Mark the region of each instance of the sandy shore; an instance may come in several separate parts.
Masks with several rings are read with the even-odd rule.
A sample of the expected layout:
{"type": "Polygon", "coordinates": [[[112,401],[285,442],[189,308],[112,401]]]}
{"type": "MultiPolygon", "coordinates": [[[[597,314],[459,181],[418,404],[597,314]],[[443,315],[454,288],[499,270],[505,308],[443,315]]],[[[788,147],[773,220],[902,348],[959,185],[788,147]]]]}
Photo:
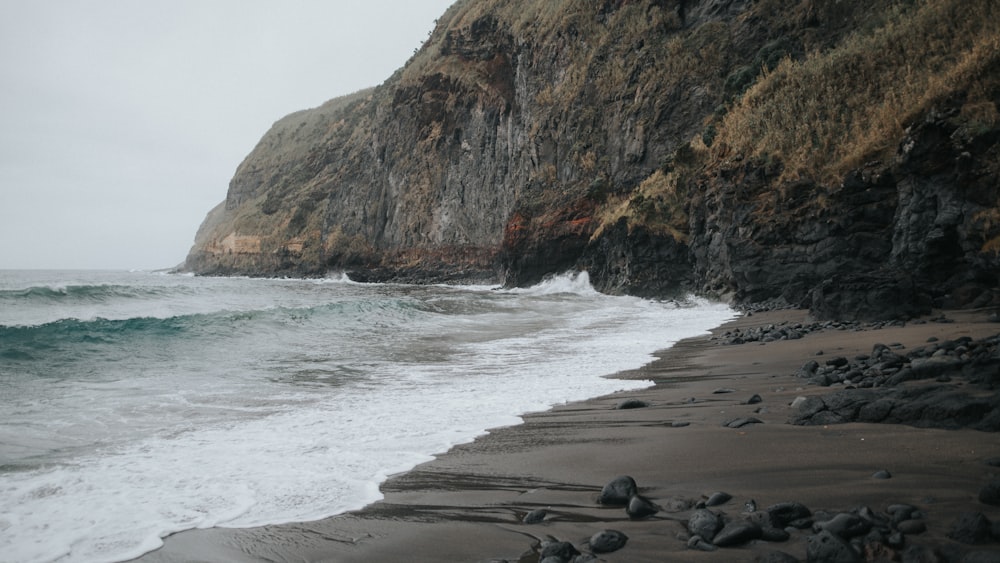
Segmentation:
{"type": "MultiPolygon", "coordinates": [[[[826,426],[793,426],[787,423],[795,397],[826,394],[830,389],[808,385],[794,373],[818,353],[850,357],[871,352],[874,343],[898,343],[907,349],[923,346],[929,338],[986,337],[1000,332],[1000,324],[987,322],[983,314],[953,312],[950,324],[930,323],[860,331],[825,330],[796,340],[730,345],[705,337],[682,341],[646,368],[620,375],[654,380],[655,387],[558,407],[547,412],[528,415],[522,425],[497,430],[388,481],[382,488],[386,499],[357,512],[315,522],[246,529],[213,529],[184,532],[168,537],[163,548],[139,559],[146,563],[186,561],[537,561],[537,544],[553,537],[585,549],[587,538],[604,529],[620,530],[630,538],[623,549],[598,556],[607,561],[749,561],[778,550],[805,561],[807,532],[794,532],[786,543],[755,541],[745,546],[704,552],[686,548],[686,525],[693,504],[720,490],[734,498],[712,509],[737,518],[751,498],[760,507],[796,500],[814,511],[845,511],[864,505],[879,513],[892,503],[913,504],[924,512],[927,531],[907,538],[911,544],[952,544],[945,536],[958,514],[971,510],[982,512],[993,521],[1000,520],[1000,508],[978,503],[977,493],[1000,469],[986,464],[987,459],[1000,458],[1000,436],[992,433],[856,423],[826,426]],[[635,478],[642,494],[663,508],[651,518],[630,521],[622,507],[606,507],[596,502],[603,485],[620,474],[635,478]],[[723,427],[723,421],[750,415],[763,422],[736,429],[723,427]],[[541,508],[548,512],[544,521],[532,525],[520,522],[525,513],[541,508]],[[643,400],[648,407],[622,410],[614,408],[629,397],[643,400]],[[885,469],[892,479],[874,479],[874,472],[885,469]],[[744,404],[756,393],[764,400],[757,404],[744,404]]],[[[732,328],[807,321],[804,311],[781,311],[744,317],[713,331],[716,336],[732,328]]]]}

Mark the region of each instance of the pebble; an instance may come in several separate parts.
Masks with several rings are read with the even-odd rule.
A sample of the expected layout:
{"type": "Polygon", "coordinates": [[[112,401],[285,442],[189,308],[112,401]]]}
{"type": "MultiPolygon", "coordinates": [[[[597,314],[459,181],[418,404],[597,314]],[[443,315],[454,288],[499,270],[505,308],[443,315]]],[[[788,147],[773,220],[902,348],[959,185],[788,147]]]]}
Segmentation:
{"type": "Polygon", "coordinates": [[[868,521],[854,514],[846,513],[839,513],[829,520],[824,522],[817,522],[814,526],[814,530],[818,532],[825,531],[845,539],[849,539],[867,534],[872,529],[872,524],[868,521]]]}
{"type": "Polygon", "coordinates": [[[563,561],[568,561],[580,553],[572,543],[564,541],[550,541],[542,544],[542,548],[539,557],[540,561],[544,561],[547,558],[556,558],[563,561]]]}
{"type": "Polygon", "coordinates": [[[698,535],[694,535],[688,540],[687,545],[688,548],[707,552],[716,551],[718,547],[706,541],[698,535]]]}
{"type": "Polygon", "coordinates": [[[650,403],[637,399],[628,399],[623,401],[616,406],[616,409],[621,410],[635,409],[648,407],[650,403]]]}
{"type": "Polygon", "coordinates": [[[719,505],[724,504],[733,498],[730,494],[723,492],[715,492],[706,500],[705,505],[706,507],[710,507],[719,505]]]}
{"type": "Polygon", "coordinates": [[[720,547],[726,547],[742,545],[756,539],[762,538],[763,532],[760,526],[754,523],[746,521],[736,520],[724,525],[722,529],[718,531],[712,541],[713,544],[720,547]]]}
{"type": "Polygon", "coordinates": [[[721,518],[718,514],[706,509],[698,509],[693,512],[688,521],[687,526],[689,533],[693,536],[697,536],[708,542],[712,542],[715,535],[722,527],[723,523],[721,518]]]}
{"type": "Polygon", "coordinates": [[[926,531],[926,524],[923,520],[909,519],[898,523],[895,528],[903,534],[912,535],[920,534],[926,531]]]}
{"type": "Polygon", "coordinates": [[[754,417],[741,417],[739,418],[731,419],[724,422],[723,426],[730,428],[738,429],[751,424],[760,424],[764,422],[754,417]]]}
{"type": "Polygon", "coordinates": [[[537,509],[530,512],[523,517],[522,522],[526,524],[532,524],[541,522],[545,519],[547,515],[547,511],[543,509],[537,509]]]}
{"type": "Polygon", "coordinates": [[[604,530],[591,536],[589,543],[591,550],[595,553],[608,553],[616,551],[624,547],[628,539],[624,533],[616,530],[604,530]]]}
{"type": "Polygon", "coordinates": [[[642,519],[654,515],[660,510],[653,502],[637,494],[632,496],[629,500],[626,508],[626,512],[630,519],[642,519]]]}

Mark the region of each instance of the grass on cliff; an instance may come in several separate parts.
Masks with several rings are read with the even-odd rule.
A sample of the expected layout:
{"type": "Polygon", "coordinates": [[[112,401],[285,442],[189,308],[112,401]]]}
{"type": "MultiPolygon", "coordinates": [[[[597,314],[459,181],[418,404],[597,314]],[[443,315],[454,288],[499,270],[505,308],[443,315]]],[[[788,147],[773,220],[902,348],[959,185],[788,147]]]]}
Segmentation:
{"type": "Polygon", "coordinates": [[[709,148],[697,139],[679,148],[666,168],[657,169],[628,194],[612,195],[600,206],[596,217],[598,226],[591,237],[592,241],[598,239],[606,229],[623,220],[630,231],[634,228],[640,226],[653,234],[668,236],[681,243],[687,243],[689,227],[688,223],[687,204],[690,197],[688,190],[691,185],[691,176],[697,172],[697,164],[706,158],[709,148]]]}
{"type": "Polygon", "coordinates": [[[893,10],[884,25],[867,32],[858,32],[831,50],[811,53],[802,61],[786,59],[752,86],[722,120],[714,146],[716,157],[725,158],[735,155],[780,159],[784,167],[783,178],[809,177],[822,182],[837,182],[846,172],[872,160],[890,157],[909,123],[947,97],[956,94],[966,95],[966,117],[972,126],[990,127],[998,123],[996,109],[988,99],[986,83],[999,80],[987,70],[1000,59],[1000,4],[993,0],[926,0],[904,3],[893,10]]]}

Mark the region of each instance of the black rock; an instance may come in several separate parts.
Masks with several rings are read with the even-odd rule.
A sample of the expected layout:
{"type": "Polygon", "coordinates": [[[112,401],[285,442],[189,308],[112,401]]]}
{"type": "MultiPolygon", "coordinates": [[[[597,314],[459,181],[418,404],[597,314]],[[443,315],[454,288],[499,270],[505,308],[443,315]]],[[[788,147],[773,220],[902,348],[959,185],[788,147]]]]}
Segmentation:
{"type": "Polygon", "coordinates": [[[735,520],[727,524],[718,532],[712,540],[712,543],[720,547],[728,547],[741,545],[753,540],[758,539],[762,536],[762,530],[760,526],[754,523],[743,520],[735,520]]]}
{"type": "Polygon", "coordinates": [[[623,506],[628,504],[630,498],[637,493],[637,485],[634,479],[629,476],[619,476],[604,486],[598,499],[598,503],[608,505],[619,505],[623,506]]]}
{"type": "Polygon", "coordinates": [[[845,540],[827,531],[823,531],[816,535],[807,538],[807,560],[811,563],[859,563],[863,561],[858,552],[845,540]]]}
{"type": "Polygon", "coordinates": [[[572,543],[563,541],[548,542],[543,544],[539,557],[540,561],[550,557],[558,558],[563,561],[569,561],[580,553],[572,543]]]}
{"type": "Polygon", "coordinates": [[[760,403],[764,400],[762,398],[759,394],[755,394],[749,398],[746,402],[746,404],[751,405],[760,403]]]}
{"type": "Polygon", "coordinates": [[[876,472],[871,476],[875,479],[888,479],[892,478],[891,473],[887,470],[882,469],[876,472]]]}
{"type": "Polygon", "coordinates": [[[973,551],[965,554],[961,559],[961,563],[1000,563],[1000,552],[996,551],[973,551]]]}
{"type": "Polygon", "coordinates": [[[705,509],[698,509],[692,513],[688,521],[687,527],[689,532],[692,536],[698,536],[708,542],[712,542],[716,534],[722,527],[723,523],[721,517],[712,511],[705,509]]]}
{"type": "Polygon", "coordinates": [[[779,551],[775,551],[759,557],[754,561],[757,563],[799,563],[799,559],[787,553],[779,551]]]}
{"type": "Polygon", "coordinates": [[[805,397],[805,400],[801,402],[798,408],[798,413],[796,419],[808,420],[815,415],[827,409],[826,403],[822,397],[816,396],[805,397]]]}
{"type": "Polygon", "coordinates": [[[996,506],[1000,506],[1000,480],[993,480],[983,487],[980,491],[978,497],[979,501],[984,504],[996,506]]]}
{"type": "Polygon", "coordinates": [[[693,535],[687,542],[687,548],[708,552],[715,551],[719,548],[705,540],[701,536],[693,535]]]}
{"type": "Polygon", "coordinates": [[[730,494],[723,492],[714,492],[705,502],[705,506],[710,507],[719,505],[724,504],[733,498],[730,494]]]}
{"type": "Polygon", "coordinates": [[[916,514],[918,511],[917,507],[906,504],[892,504],[887,507],[886,511],[892,518],[892,523],[898,523],[907,520],[914,519],[916,514]]]}
{"type": "Polygon", "coordinates": [[[842,367],[848,365],[849,361],[846,357],[839,356],[830,359],[826,361],[826,365],[834,367],[842,367]]]}
{"type": "Polygon", "coordinates": [[[644,408],[650,406],[647,402],[637,399],[628,399],[623,401],[616,406],[616,409],[622,410],[644,408]]]}
{"type": "Polygon", "coordinates": [[[773,528],[775,525],[771,518],[770,514],[766,511],[760,510],[749,512],[744,512],[742,515],[745,520],[756,524],[762,528],[773,528]]]}
{"type": "Polygon", "coordinates": [[[624,547],[628,539],[626,535],[619,531],[615,530],[604,530],[591,536],[590,541],[590,548],[595,553],[607,553],[616,551],[624,547]]]}
{"type": "Polygon", "coordinates": [[[909,535],[915,535],[920,534],[926,531],[926,524],[923,520],[909,519],[898,523],[895,528],[900,532],[909,535]]]}
{"type": "Polygon", "coordinates": [[[755,424],[762,424],[762,421],[754,417],[741,417],[739,418],[731,419],[724,422],[723,426],[736,429],[741,428],[748,425],[755,424]]]}
{"type": "Polygon", "coordinates": [[[631,519],[642,519],[654,515],[660,510],[655,504],[640,495],[636,494],[630,498],[626,507],[626,512],[631,519]]]}
{"type": "Polygon", "coordinates": [[[788,530],[771,527],[764,527],[762,530],[761,539],[770,542],[784,542],[789,540],[791,536],[788,530]]]}
{"type": "Polygon", "coordinates": [[[948,537],[958,542],[972,545],[986,542],[990,540],[991,534],[991,523],[982,512],[966,512],[959,517],[953,524],[950,530],[947,534],[948,537]]]}
{"type": "Polygon", "coordinates": [[[845,539],[849,539],[867,534],[872,529],[872,524],[866,520],[854,514],[846,513],[839,513],[829,520],[824,522],[817,522],[814,526],[814,531],[826,531],[845,539]]]}
{"type": "Polygon", "coordinates": [[[773,505],[766,509],[770,516],[775,527],[783,528],[795,521],[804,520],[808,518],[812,515],[811,511],[803,504],[795,502],[786,502],[773,505]]]}
{"type": "Polygon", "coordinates": [[[528,524],[532,524],[540,522],[544,520],[548,513],[543,509],[537,509],[532,511],[527,514],[522,518],[522,522],[528,524]]]}

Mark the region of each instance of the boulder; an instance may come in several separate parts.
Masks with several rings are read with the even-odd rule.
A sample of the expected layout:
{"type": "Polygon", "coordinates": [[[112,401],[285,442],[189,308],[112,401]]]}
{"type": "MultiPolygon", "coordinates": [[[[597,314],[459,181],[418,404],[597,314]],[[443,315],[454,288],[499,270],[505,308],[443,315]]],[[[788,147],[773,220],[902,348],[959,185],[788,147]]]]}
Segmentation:
{"type": "Polygon", "coordinates": [[[708,542],[712,542],[716,534],[723,527],[723,521],[719,515],[707,509],[698,509],[692,513],[688,521],[687,526],[689,533],[693,536],[698,536],[708,542]]]}
{"type": "Polygon", "coordinates": [[[539,555],[539,560],[541,561],[551,557],[567,562],[571,560],[580,553],[572,543],[564,541],[550,541],[542,544],[542,548],[539,555]]]}
{"type": "Polygon", "coordinates": [[[845,539],[849,539],[866,534],[871,530],[872,524],[866,520],[854,514],[846,513],[839,513],[831,519],[824,522],[817,522],[814,526],[814,531],[826,531],[845,539]]]}
{"type": "Polygon", "coordinates": [[[991,537],[992,527],[990,522],[982,512],[966,512],[961,515],[953,524],[947,535],[950,538],[961,543],[972,545],[988,542],[991,537]]]}
{"type": "Polygon", "coordinates": [[[812,515],[811,511],[803,504],[796,502],[785,502],[776,504],[771,506],[766,509],[775,527],[784,528],[794,521],[802,520],[808,518],[812,515]]]}
{"type": "Polygon", "coordinates": [[[979,493],[978,498],[981,503],[994,506],[1000,506],[1000,480],[993,480],[982,488],[979,493]]]}
{"type": "Polygon", "coordinates": [[[636,494],[630,498],[626,507],[626,512],[630,519],[642,519],[654,515],[660,510],[654,503],[640,495],[636,494]]]}
{"type": "Polygon", "coordinates": [[[744,520],[735,520],[724,525],[722,529],[718,531],[712,541],[712,543],[720,547],[724,547],[737,546],[762,537],[762,528],[755,523],[744,520]]]}
{"type": "Polygon", "coordinates": [[[616,551],[624,547],[628,538],[624,533],[616,530],[604,530],[591,536],[589,543],[591,550],[595,553],[608,553],[616,551]]]}
{"type": "Polygon", "coordinates": [[[811,563],[861,563],[863,560],[859,553],[845,540],[838,536],[827,531],[823,531],[818,534],[807,538],[807,560],[811,563]]]}
{"type": "Polygon", "coordinates": [[[619,476],[608,483],[603,487],[597,502],[605,505],[622,506],[627,505],[631,497],[637,493],[637,485],[634,479],[629,476],[619,476]]]}

